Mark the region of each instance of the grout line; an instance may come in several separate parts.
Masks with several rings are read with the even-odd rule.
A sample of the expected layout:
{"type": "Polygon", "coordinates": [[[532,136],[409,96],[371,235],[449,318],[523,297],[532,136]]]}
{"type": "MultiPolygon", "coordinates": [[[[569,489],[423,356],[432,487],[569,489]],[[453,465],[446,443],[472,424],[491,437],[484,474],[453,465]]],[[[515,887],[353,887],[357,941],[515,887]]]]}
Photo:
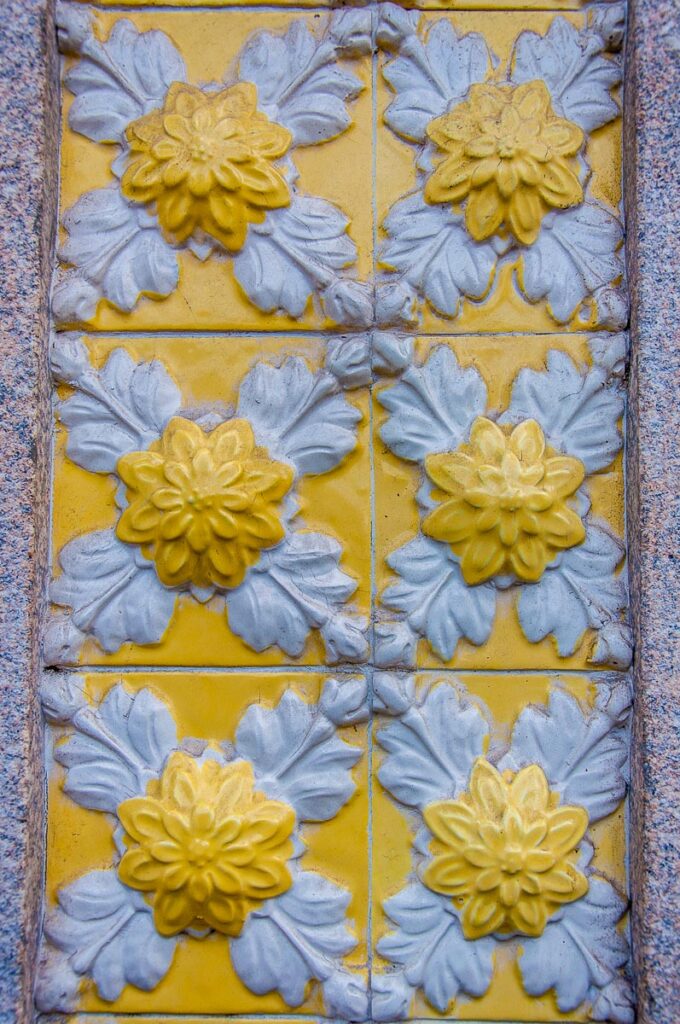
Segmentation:
{"type": "Polygon", "coordinates": [[[417,667],[397,666],[382,669],[371,660],[356,664],[299,666],[295,665],[273,666],[190,666],[174,665],[170,666],[142,665],[83,665],[43,666],[43,671],[56,674],[76,674],[127,675],[132,674],[163,675],[273,675],[320,674],[327,677],[340,676],[355,678],[365,672],[384,672],[389,674],[446,677],[494,676],[549,677],[566,677],[582,678],[587,675],[590,680],[596,682],[598,677],[616,676],[625,677],[632,671],[627,669],[585,667],[581,669],[562,669],[558,667],[533,669],[523,668],[500,669],[496,668],[417,667]]]}
{"type": "MultiPolygon", "coordinates": [[[[107,4],[100,1],[87,5],[102,13],[109,12],[123,14],[140,11],[147,13],[157,12],[166,13],[216,13],[228,11],[249,12],[254,9],[259,13],[275,13],[288,12],[298,14],[331,13],[338,9],[338,3],[330,2],[325,5],[314,3],[307,5],[300,3],[274,3],[263,0],[245,1],[232,3],[222,2],[214,4],[200,3],[156,4],[149,0],[145,3],[137,3],[132,0],[128,3],[107,4]]],[[[528,11],[521,6],[509,6],[465,7],[445,8],[431,0],[430,5],[413,4],[409,9],[427,14],[438,15],[478,14],[482,15],[495,14],[583,14],[583,8],[576,6],[548,6],[532,8],[528,11]]],[[[359,6],[365,8],[376,8],[379,4],[374,0],[370,1],[359,6]]],[[[75,6],[80,6],[80,0],[67,0],[75,6]]]]}
{"type": "MultiPolygon", "coordinates": [[[[147,339],[162,343],[165,338],[172,340],[180,338],[201,339],[225,338],[265,340],[283,338],[294,340],[312,338],[323,340],[347,336],[359,337],[369,333],[370,328],[338,330],[318,329],[279,330],[197,329],[190,330],[154,328],[131,330],[123,330],[96,328],[85,325],[68,331],[60,330],[56,333],[78,334],[93,340],[118,339],[147,339]]],[[[558,330],[541,332],[528,330],[508,331],[436,331],[406,330],[399,328],[384,328],[385,332],[416,338],[441,338],[447,340],[510,338],[550,338],[571,339],[612,336],[623,332],[602,330],[558,330]]],[[[373,229],[377,235],[377,226],[373,229]]]]}

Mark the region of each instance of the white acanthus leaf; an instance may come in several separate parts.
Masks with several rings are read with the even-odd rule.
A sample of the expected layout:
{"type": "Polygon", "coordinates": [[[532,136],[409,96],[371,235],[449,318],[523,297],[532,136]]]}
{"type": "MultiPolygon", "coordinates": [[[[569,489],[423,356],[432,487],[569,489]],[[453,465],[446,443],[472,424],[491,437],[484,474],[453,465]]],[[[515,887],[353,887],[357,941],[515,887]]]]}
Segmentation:
{"type": "Polygon", "coordinates": [[[237,754],[253,765],[258,787],[271,798],[285,801],[293,807],[300,821],[324,821],[332,819],[357,789],[351,777],[351,769],[361,757],[361,750],[337,738],[335,722],[324,713],[322,707],[309,704],[292,690],[287,690],[274,708],[254,703],[247,709],[237,729],[235,747],[237,754]]]}
{"type": "Polygon", "coordinates": [[[630,683],[625,680],[608,685],[598,681],[598,692],[593,708],[585,710],[573,696],[559,687],[553,687],[547,706],[529,705],[519,715],[514,726],[509,751],[498,765],[500,772],[509,767],[515,771],[531,764],[538,764],[543,768],[551,789],[559,793],[563,804],[576,805],[586,808],[591,822],[604,818],[616,809],[625,795],[627,786],[628,726],[632,697],[630,683]]]}
{"type": "Polygon", "coordinates": [[[631,982],[627,976],[619,975],[599,990],[594,989],[588,994],[592,1001],[590,1016],[592,1020],[610,1022],[614,1024],[635,1024],[636,1016],[635,996],[631,982]]]}
{"type": "Polygon", "coordinates": [[[290,534],[275,548],[262,552],[259,562],[250,570],[244,582],[226,595],[229,628],[258,653],[275,644],[291,657],[302,655],[310,630],[318,629],[324,642],[328,662],[361,661],[367,652],[366,623],[364,618],[346,611],[343,606],[357,588],[357,582],[339,568],[341,546],[336,540],[323,534],[301,532],[290,534]]]}
{"type": "Polygon", "coordinates": [[[293,356],[277,367],[259,361],[246,375],[240,386],[237,415],[248,420],[252,427],[258,444],[267,448],[271,456],[292,462],[299,474],[320,474],[335,468],[357,444],[356,427],[362,415],[342,394],[337,379],[329,372],[312,372],[303,359],[293,356]]]}
{"type": "Polygon", "coordinates": [[[415,993],[415,986],[410,985],[406,979],[402,970],[391,970],[383,973],[373,972],[371,988],[372,994],[371,1006],[372,1020],[389,1024],[393,1021],[407,1019],[410,1006],[415,993]]]}
{"type": "Polygon", "coordinates": [[[155,928],[151,911],[142,894],[129,889],[120,882],[114,870],[96,870],[83,875],[58,893],[59,907],[47,915],[45,934],[51,944],[68,956],[69,965],[75,974],[92,978],[102,999],[112,1001],[118,998],[127,983],[147,992],[156,987],[169,970],[176,946],[176,939],[161,936],[155,928]]]}
{"type": "Polygon", "coordinates": [[[77,537],[68,543],[58,555],[62,573],[51,584],[50,597],[55,604],[71,608],[73,624],[84,634],[93,635],[106,652],[113,653],[125,643],[150,644],[160,642],[173,614],[177,592],[166,588],[159,580],[152,563],[143,557],[136,546],[120,542],[113,529],[94,532],[77,537]]]}
{"type": "Polygon", "coordinates": [[[479,998],[488,990],[493,972],[494,939],[489,937],[470,942],[466,940],[450,899],[433,892],[418,881],[407,886],[384,903],[384,911],[396,927],[395,931],[379,939],[376,949],[380,955],[402,967],[405,979],[411,985],[422,989],[427,999],[437,1011],[444,1014],[459,995],[479,998]]]}
{"type": "Polygon", "coordinates": [[[432,25],[424,43],[419,38],[413,25],[412,32],[400,39],[397,57],[385,65],[382,73],[396,95],[385,112],[385,121],[395,133],[412,142],[425,142],[427,124],[463,98],[472,84],[485,80],[491,65],[490,55],[483,35],[472,33],[459,37],[449,21],[442,19],[432,25]]]}
{"type": "MultiPolygon", "coordinates": [[[[279,35],[265,31],[256,32],[247,42],[241,53],[239,61],[239,78],[254,83],[258,92],[258,106],[269,117],[289,129],[293,136],[293,144],[300,146],[317,144],[336,137],[348,128],[353,120],[346,104],[357,97],[364,87],[360,80],[338,64],[338,50],[348,43],[340,25],[333,26],[333,20],[321,41],[313,35],[305,21],[299,20],[292,23],[285,34],[279,35]]],[[[354,42],[358,45],[357,34],[352,32],[354,42]]],[[[370,39],[370,21],[366,32],[370,39]]]]}
{"type": "Polygon", "coordinates": [[[410,461],[422,461],[431,453],[455,450],[467,437],[474,419],[485,412],[487,395],[485,383],[474,367],[462,368],[452,350],[446,345],[436,346],[422,366],[412,364],[404,371],[396,384],[379,392],[379,401],[391,414],[380,430],[380,437],[397,456],[410,461]]]}
{"type": "Polygon", "coordinates": [[[624,390],[619,380],[611,374],[606,366],[595,364],[591,369],[579,368],[565,352],[550,349],[546,358],[546,369],[538,371],[523,367],[515,379],[507,412],[501,417],[500,422],[515,424],[527,419],[536,420],[542,428],[550,445],[559,451],[578,459],[584,464],[587,474],[603,469],[611,463],[623,444],[619,423],[624,411],[624,390]]]}
{"type": "Polygon", "coordinates": [[[621,81],[621,67],[619,59],[604,56],[605,42],[597,32],[587,28],[580,30],[562,17],[555,17],[544,37],[532,32],[523,32],[517,40],[512,57],[512,81],[518,83],[543,80],[549,89],[554,110],[589,133],[617,117],[621,111],[611,94],[611,89],[621,81]]]}
{"type": "Polygon", "coordinates": [[[172,82],[186,81],[186,69],[183,60],[168,36],[157,30],[141,32],[127,18],[116,21],[106,41],[100,41],[93,32],[91,23],[87,32],[82,18],[75,26],[68,4],[59,4],[57,10],[57,27],[61,49],[81,57],[64,75],[65,86],[76,96],[69,111],[69,125],[75,131],[96,142],[124,144],[126,129],[130,123],[162,105],[172,82]]]}
{"type": "MultiPolygon", "coordinates": [[[[567,905],[549,921],[542,935],[534,939],[522,939],[523,952],[519,955],[519,966],[525,990],[532,996],[541,996],[554,988],[558,1008],[564,1013],[572,1011],[587,999],[594,999],[599,991],[616,979],[619,971],[628,962],[629,952],[627,939],[616,927],[626,908],[626,903],[608,882],[597,876],[590,876],[588,892],[580,899],[567,905]]],[[[628,1017],[613,1017],[617,1024],[626,1024],[628,1017]]]]}
{"type": "MultiPolygon", "coordinates": [[[[116,813],[119,804],[125,800],[145,793],[148,782],[161,774],[164,763],[177,744],[176,726],[167,706],[147,688],[132,694],[121,684],[115,684],[97,707],[87,705],[80,707],[72,714],[66,740],[54,746],[54,759],[67,769],[63,791],[79,805],[91,809],[116,813]]],[[[46,685],[43,700],[48,716],[50,695],[46,685]]]]}
{"type": "Polygon", "coordinates": [[[420,535],[387,557],[388,564],[401,578],[386,588],[381,597],[384,606],[394,611],[405,613],[409,624],[415,632],[427,638],[434,651],[446,662],[452,657],[460,639],[465,638],[477,645],[483,644],[490,635],[495,614],[496,592],[491,583],[470,587],[464,581],[459,565],[447,545],[420,535]]]}
{"type": "Polygon", "coordinates": [[[107,187],[84,193],[63,216],[63,225],[69,235],[58,251],[59,260],[69,268],[58,270],[52,294],[52,312],[58,324],[67,324],[87,320],[93,317],[100,299],[106,299],[123,311],[130,312],[142,294],[165,298],[177,287],[179,276],[177,253],[164,239],[154,219],[144,209],[126,201],[117,182],[107,187]]]}
{"type": "Polygon", "coordinates": [[[231,963],[242,982],[258,996],[277,990],[289,1007],[297,1007],[305,1001],[308,983],[313,979],[325,983],[340,971],[340,958],[356,947],[356,940],[349,928],[346,913],[352,894],[322,876],[311,872],[301,872],[295,876],[293,886],[282,895],[266,902],[250,913],[239,936],[230,942],[231,963]]]}
{"type": "Polygon", "coordinates": [[[488,293],[497,262],[497,255],[492,242],[476,242],[465,228],[464,218],[445,204],[431,205],[425,202],[422,191],[417,191],[394,203],[384,220],[383,227],[388,236],[380,252],[380,263],[398,272],[426,299],[437,313],[452,318],[457,315],[464,299],[480,300],[488,293]]]}
{"type": "Polygon", "coordinates": [[[333,337],[327,341],[326,350],[325,368],[334,375],[344,389],[351,390],[369,385],[372,379],[371,336],[367,334],[333,337]]]}
{"type": "Polygon", "coordinates": [[[558,323],[565,323],[573,317],[582,302],[599,289],[621,277],[625,273],[622,247],[623,229],[619,220],[608,210],[591,199],[579,206],[550,215],[544,219],[538,238],[530,247],[522,250],[518,279],[521,289],[532,303],[546,298],[551,315],[558,323]]]}
{"type": "Polygon", "coordinates": [[[625,572],[615,573],[625,554],[623,544],[600,526],[588,521],[584,542],[561,553],[556,567],[547,569],[537,583],[522,585],[518,603],[519,620],[523,631],[530,642],[537,643],[551,634],[556,638],[559,655],[563,657],[573,654],[581,642],[588,627],[598,631],[619,620],[628,603],[625,572]]]}
{"type": "Polygon", "coordinates": [[[74,463],[92,472],[113,473],[121,456],[129,452],[147,449],[151,443],[158,439],[169,419],[180,410],[181,392],[160,361],[137,362],[122,348],[113,351],[100,371],[90,364],[85,345],[74,335],[57,335],[53,343],[52,364],[54,376],[76,389],[76,394],[58,405],[59,418],[68,430],[66,453],[74,463]]]}
{"type": "MultiPolygon", "coordinates": [[[[378,770],[378,776],[382,784],[395,798],[405,805],[422,808],[433,801],[455,797],[467,787],[470,772],[476,758],[482,756],[489,726],[479,708],[467,698],[464,691],[457,686],[441,682],[427,691],[424,697],[408,704],[404,710],[377,733],[378,742],[387,753],[378,770]]],[[[377,673],[374,682],[377,700],[394,701],[392,678],[388,673],[377,673]]]]}
{"type": "MultiPolygon", "coordinates": [[[[321,198],[295,194],[288,207],[270,211],[263,224],[250,226],[247,243],[233,261],[234,274],[249,298],[261,311],[269,313],[284,313],[294,318],[302,317],[312,294],[319,294],[343,281],[342,270],[356,263],[357,253],[356,245],[347,232],[349,220],[339,209],[321,198]]],[[[349,321],[348,326],[367,326],[370,319],[369,311],[363,310],[359,321],[349,321]]]]}

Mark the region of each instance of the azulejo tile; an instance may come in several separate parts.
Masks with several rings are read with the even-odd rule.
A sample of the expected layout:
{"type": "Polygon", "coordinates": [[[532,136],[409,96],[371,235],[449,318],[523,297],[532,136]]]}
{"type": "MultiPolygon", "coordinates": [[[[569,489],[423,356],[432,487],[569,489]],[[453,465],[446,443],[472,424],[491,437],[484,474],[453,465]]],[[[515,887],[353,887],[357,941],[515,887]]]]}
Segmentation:
{"type": "Polygon", "coordinates": [[[130,674],[119,679],[109,674],[47,677],[42,695],[51,748],[49,812],[46,939],[37,997],[42,1010],[164,1014],[288,1014],[292,1009],[359,1021],[367,1016],[366,944],[367,890],[366,680],[361,676],[322,677],[312,673],[130,674]]]}
{"type": "Polygon", "coordinates": [[[360,328],[372,320],[372,291],[366,280],[371,268],[372,209],[370,189],[355,188],[355,175],[368,182],[371,171],[371,13],[365,9],[318,14],[266,11],[131,11],[126,15],[66,3],[59,8],[59,40],[65,56],[62,158],[60,265],[53,294],[53,316],[63,327],[87,323],[99,329],[238,329],[274,330],[340,325],[360,328]]]}
{"type": "Polygon", "coordinates": [[[633,1020],[632,989],[628,971],[629,952],[625,929],[625,799],[631,688],[625,677],[613,674],[605,678],[502,675],[401,675],[376,672],[374,679],[377,721],[375,765],[379,782],[373,788],[374,957],[372,1011],[374,1020],[439,1017],[479,1021],[633,1020]]]}
{"type": "Polygon", "coordinates": [[[48,664],[255,665],[294,663],[321,665],[366,660],[370,589],[370,492],[368,434],[369,339],[364,338],[213,337],[85,338],[67,333],[55,337],[51,364],[60,387],[54,483],[52,618],[48,621],[45,649],[48,664]]]}
{"type": "Polygon", "coordinates": [[[626,620],[627,598],[623,535],[624,521],[622,451],[623,381],[627,341],[623,334],[437,338],[418,338],[376,333],[373,356],[384,377],[376,387],[375,483],[378,604],[375,631],[377,665],[449,666],[478,669],[628,667],[633,642],[626,620]]]}
{"type": "Polygon", "coordinates": [[[417,324],[432,332],[534,331],[620,329],[627,323],[620,207],[620,108],[615,92],[622,76],[620,55],[625,9],[620,5],[599,5],[586,14],[496,10],[442,14],[416,12],[382,4],[377,36],[382,51],[378,101],[377,168],[377,208],[382,240],[377,257],[381,271],[377,283],[376,316],[380,325],[417,324]]]}

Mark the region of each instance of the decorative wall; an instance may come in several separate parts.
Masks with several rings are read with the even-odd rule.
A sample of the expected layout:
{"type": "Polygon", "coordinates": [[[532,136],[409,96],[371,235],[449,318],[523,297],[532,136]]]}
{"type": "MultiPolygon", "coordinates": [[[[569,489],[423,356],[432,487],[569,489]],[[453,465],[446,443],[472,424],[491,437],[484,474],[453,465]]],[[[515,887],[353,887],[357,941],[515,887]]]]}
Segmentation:
{"type": "Polygon", "coordinates": [[[35,1000],[40,1011],[149,1021],[220,1016],[290,1019],[634,1022],[627,881],[632,635],[628,617],[624,461],[628,345],[621,150],[624,4],[520,0],[356,5],[155,4],[93,7],[65,0],[57,13],[63,91],[59,236],[52,295],[54,410],[50,609],[45,622],[43,702],[49,780],[45,920],[35,1000]]]}

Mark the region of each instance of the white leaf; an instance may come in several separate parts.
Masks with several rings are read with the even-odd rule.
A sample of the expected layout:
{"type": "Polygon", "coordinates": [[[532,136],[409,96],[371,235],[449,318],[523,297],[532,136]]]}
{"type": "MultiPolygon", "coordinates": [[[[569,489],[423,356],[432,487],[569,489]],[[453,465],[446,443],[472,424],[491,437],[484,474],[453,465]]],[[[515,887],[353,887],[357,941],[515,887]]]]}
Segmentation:
{"type": "Polygon", "coordinates": [[[75,538],[62,549],[59,556],[62,573],[51,585],[50,596],[53,603],[73,608],[72,619],[78,629],[95,637],[106,652],[116,652],[126,641],[142,644],[159,643],[173,614],[177,593],[164,587],[156,575],[152,562],[143,559],[135,546],[120,542],[112,529],[94,532],[75,538]]]}
{"type": "Polygon", "coordinates": [[[619,424],[624,410],[624,398],[621,383],[610,375],[606,368],[596,365],[587,371],[581,371],[566,353],[551,349],[547,354],[545,370],[539,371],[523,368],[514,380],[508,411],[501,417],[501,422],[516,423],[526,419],[534,419],[540,424],[550,444],[558,450],[581,460],[589,474],[608,466],[623,445],[619,424]]]}
{"type": "Polygon", "coordinates": [[[54,751],[55,760],[67,768],[64,792],[80,806],[116,814],[120,802],[145,793],[148,781],[160,775],[166,759],[177,744],[176,726],[167,706],[147,688],[132,694],[118,683],[109,691],[97,709],[88,705],[77,710],[71,717],[72,727],[65,742],[58,744],[54,751]]]}
{"type": "Polygon", "coordinates": [[[461,994],[476,997],[482,996],[490,985],[493,969],[493,955],[495,944],[493,938],[484,938],[473,941],[466,940],[450,900],[431,891],[417,881],[408,886],[384,903],[385,914],[397,927],[396,931],[380,939],[376,946],[380,955],[404,967],[404,976],[409,984],[423,989],[426,999],[441,1013],[446,1013],[453,1001],[461,994]]]}
{"type": "Polygon", "coordinates": [[[561,553],[556,567],[548,569],[537,583],[522,585],[518,603],[519,620],[524,633],[531,642],[536,643],[553,633],[561,657],[572,655],[581,642],[588,626],[598,631],[612,621],[616,621],[627,606],[627,590],[625,573],[614,574],[624,555],[623,545],[601,527],[587,522],[585,542],[561,553]]]}
{"type": "Polygon", "coordinates": [[[539,764],[545,772],[551,788],[559,793],[563,804],[578,805],[586,808],[591,822],[607,816],[617,808],[626,793],[626,767],[628,755],[628,737],[627,721],[630,711],[632,696],[628,683],[624,682],[610,688],[600,682],[596,703],[592,710],[584,711],[577,700],[559,687],[552,688],[547,707],[531,704],[521,712],[514,725],[510,750],[499,766],[499,771],[510,766],[514,771],[531,764],[539,764]]]}
{"type": "Polygon", "coordinates": [[[350,725],[367,721],[369,716],[369,712],[367,700],[368,694],[367,682],[364,676],[344,677],[342,679],[326,678],[324,682],[319,702],[319,708],[327,718],[337,726],[350,725]]]}
{"type": "Polygon", "coordinates": [[[156,30],[141,32],[126,18],[115,22],[106,42],[100,42],[91,32],[79,41],[80,60],[65,73],[65,85],[76,97],[69,111],[69,124],[72,129],[97,142],[124,142],[126,129],[130,123],[162,105],[171,83],[187,79],[184,62],[171,41],[164,33],[156,30]]]}
{"type": "Polygon", "coordinates": [[[329,338],[326,345],[326,353],[325,366],[336,378],[344,389],[354,389],[367,386],[371,381],[371,336],[365,334],[353,336],[342,336],[335,338],[329,338]]]}
{"type": "Polygon", "coordinates": [[[564,1013],[574,1010],[588,997],[591,985],[598,989],[604,987],[616,976],[618,970],[628,962],[628,943],[616,926],[625,910],[625,903],[607,881],[592,875],[589,879],[589,889],[584,897],[568,905],[548,923],[542,935],[535,939],[522,939],[523,951],[519,957],[519,965],[525,990],[532,996],[540,996],[554,988],[559,1009],[564,1013]]]}
{"type": "Polygon", "coordinates": [[[391,414],[380,430],[380,436],[395,454],[410,461],[422,461],[430,453],[455,450],[466,439],[474,419],[484,413],[486,405],[486,385],[474,367],[462,369],[453,351],[445,344],[434,348],[426,362],[422,366],[410,365],[395,385],[380,391],[378,395],[379,401],[391,414]]]}
{"type": "Polygon", "coordinates": [[[425,142],[425,131],[428,123],[464,97],[471,84],[485,80],[490,64],[490,55],[483,36],[473,33],[459,37],[449,21],[442,19],[432,24],[425,43],[421,42],[415,32],[408,37],[408,46],[402,41],[402,53],[384,66],[383,75],[397,96],[385,112],[385,121],[395,132],[410,141],[425,142]]]}
{"type": "Polygon", "coordinates": [[[312,372],[302,358],[288,358],[279,368],[259,361],[243,380],[240,387],[237,415],[246,418],[253,428],[258,444],[267,448],[272,457],[292,461],[300,474],[326,472],[336,467],[357,444],[356,427],[362,414],[345,399],[335,378],[328,372],[312,372]]]}
{"type": "Polygon", "coordinates": [[[141,895],[123,886],[114,870],[89,872],[58,893],[60,908],[48,915],[45,931],[50,943],[69,954],[69,963],[76,974],[90,976],[94,981],[101,998],[111,1002],[118,998],[128,983],[147,992],[155,988],[169,970],[177,940],[163,937],[156,931],[149,906],[141,895]]]}
{"type": "Polygon", "coordinates": [[[407,621],[393,620],[385,620],[374,622],[374,658],[376,666],[383,668],[398,666],[415,667],[417,650],[418,636],[407,621]]]}
{"type": "Polygon", "coordinates": [[[359,974],[347,971],[337,970],[328,979],[323,981],[322,986],[325,1006],[327,1014],[342,1021],[365,1021],[369,1019],[369,999],[367,987],[367,979],[359,974]]]}
{"type": "Polygon", "coordinates": [[[356,245],[347,233],[348,219],[341,211],[323,199],[295,194],[289,207],[269,211],[263,225],[251,226],[246,244],[233,261],[234,274],[252,302],[265,313],[282,312],[296,318],[302,316],[313,293],[332,285],[341,270],[355,263],[357,255],[356,245]]]}
{"type": "Polygon", "coordinates": [[[339,277],[328,286],[321,291],[320,296],[326,316],[336,324],[343,326],[351,326],[359,328],[367,327],[372,323],[374,306],[373,293],[373,288],[370,283],[356,280],[348,277],[344,278],[339,277]]]}
{"type": "Polygon", "coordinates": [[[338,959],[355,948],[356,940],[347,927],[345,913],[351,897],[350,893],[321,876],[309,871],[298,874],[291,889],[278,898],[268,901],[249,915],[240,935],[231,941],[230,948],[232,964],[242,982],[252,991],[259,995],[277,990],[290,1008],[298,1006],[305,1000],[307,984],[311,979],[326,980],[338,969],[338,959]]]}
{"type": "Polygon", "coordinates": [[[250,37],[242,52],[239,63],[239,77],[257,86],[259,106],[272,119],[283,125],[292,132],[294,145],[313,145],[335,137],[347,129],[352,119],[345,105],[350,100],[355,99],[365,86],[358,78],[338,66],[335,41],[329,36],[320,41],[310,32],[304,21],[295,21],[283,36],[261,31],[250,37]]]}
{"type": "Polygon", "coordinates": [[[428,300],[437,313],[447,317],[454,317],[458,314],[462,300],[466,298],[481,300],[488,291],[498,258],[491,242],[480,243],[474,240],[465,228],[463,216],[454,213],[448,205],[430,205],[425,202],[421,191],[417,191],[396,202],[384,219],[383,228],[388,236],[380,254],[380,262],[403,274],[407,281],[428,300]]]}
{"type": "Polygon", "coordinates": [[[63,674],[45,673],[40,688],[40,697],[43,714],[46,720],[53,724],[65,724],[71,721],[76,712],[87,706],[87,699],[85,693],[85,682],[82,676],[71,674],[63,674]]]}
{"type": "Polygon", "coordinates": [[[57,281],[52,298],[53,312],[58,324],[88,319],[95,313],[98,300],[104,297],[124,312],[131,311],[142,294],[163,297],[169,295],[177,286],[179,274],[176,251],[166,243],[156,223],[142,210],[123,198],[117,181],[108,187],[84,193],[63,216],[63,224],[69,236],[59,250],[59,261],[74,268],[57,281]]]}
{"type": "Polygon", "coordinates": [[[550,314],[561,324],[571,320],[581,302],[602,286],[608,285],[624,273],[622,249],[623,229],[618,219],[606,209],[591,200],[581,205],[558,213],[544,220],[537,242],[522,252],[519,280],[521,289],[532,303],[547,298],[550,314]]]}
{"type": "Polygon", "coordinates": [[[518,38],[513,55],[512,81],[519,83],[543,79],[549,89],[555,111],[580,126],[588,133],[617,117],[621,111],[609,92],[621,79],[621,68],[619,59],[603,57],[604,42],[597,33],[586,29],[580,30],[562,17],[555,17],[544,37],[532,32],[524,32],[518,38]]]}
{"type": "Polygon", "coordinates": [[[69,432],[66,447],[67,456],[78,465],[93,472],[108,473],[115,472],[119,458],[128,452],[145,449],[160,436],[167,422],[180,409],[181,397],[178,387],[158,360],[137,363],[124,349],[114,349],[101,371],[94,370],[88,363],[67,381],[77,390],[77,394],[58,405],[59,417],[69,432]]]}
{"type": "Polygon", "coordinates": [[[371,1005],[372,1019],[381,1022],[391,1022],[407,1018],[415,990],[406,980],[402,970],[394,970],[389,972],[379,973],[374,970],[372,974],[372,994],[371,1005]]]}
{"type": "Polygon", "coordinates": [[[627,977],[620,976],[615,978],[601,989],[597,994],[593,992],[589,993],[590,998],[594,996],[590,1013],[592,1019],[598,1021],[608,1021],[614,1024],[634,1024],[636,1018],[635,997],[631,983],[627,977]]]}
{"type": "Polygon", "coordinates": [[[365,620],[344,611],[342,607],[356,589],[358,583],[339,568],[341,548],[337,541],[322,534],[295,533],[289,535],[275,548],[262,552],[260,560],[249,572],[243,584],[226,595],[229,625],[232,631],[258,652],[276,644],[289,655],[297,657],[302,654],[311,628],[319,629],[326,645],[328,660],[362,660],[366,653],[365,620]]]}
{"type": "Polygon", "coordinates": [[[443,682],[432,687],[419,703],[414,703],[377,733],[377,740],[387,753],[378,770],[378,776],[383,786],[399,801],[409,806],[423,807],[432,801],[454,797],[466,788],[473,762],[484,753],[484,740],[488,733],[488,724],[479,709],[465,697],[464,691],[443,682]]]}
{"type": "Polygon", "coordinates": [[[446,662],[452,657],[460,639],[465,638],[477,645],[483,644],[490,636],[495,613],[496,591],[489,583],[470,588],[464,581],[458,564],[446,545],[420,535],[387,557],[387,562],[402,579],[386,588],[381,597],[382,604],[392,610],[406,613],[409,624],[414,631],[427,638],[435,652],[446,662]]]}
{"type": "Polygon", "coordinates": [[[284,800],[294,808],[300,820],[323,821],[331,819],[350,798],[356,788],[349,771],[361,757],[361,750],[338,739],[334,724],[318,707],[309,705],[292,690],[287,690],[274,708],[252,703],[241,720],[236,733],[236,752],[253,765],[259,787],[272,798],[284,800]]]}

